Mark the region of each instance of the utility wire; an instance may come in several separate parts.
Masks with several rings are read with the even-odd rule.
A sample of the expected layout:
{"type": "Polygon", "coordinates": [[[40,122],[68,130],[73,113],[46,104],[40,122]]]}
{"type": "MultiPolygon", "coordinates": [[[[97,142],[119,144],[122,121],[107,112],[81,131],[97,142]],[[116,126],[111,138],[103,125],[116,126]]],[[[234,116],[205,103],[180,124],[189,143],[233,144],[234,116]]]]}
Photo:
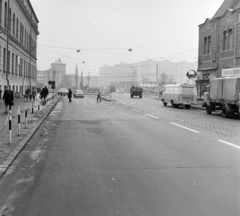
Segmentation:
{"type": "Polygon", "coordinates": [[[102,6],[92,5],[85,4],[74,2],[62,0],[55,0],[55,1],[67,3],[72,4],[83,5],[81,6],[92,7],[102,9],[116,11],[124,13],[127,13],[134,14],[147,16],[156,17],[164,19],[174,20],[177,21],[193,23],[198,23],[198,22],[190,20],[185,20],[176,18],[160,16],[159,15],[143,13],[139,12],[130,11],[118,9],[105,7],[102,6]]]}

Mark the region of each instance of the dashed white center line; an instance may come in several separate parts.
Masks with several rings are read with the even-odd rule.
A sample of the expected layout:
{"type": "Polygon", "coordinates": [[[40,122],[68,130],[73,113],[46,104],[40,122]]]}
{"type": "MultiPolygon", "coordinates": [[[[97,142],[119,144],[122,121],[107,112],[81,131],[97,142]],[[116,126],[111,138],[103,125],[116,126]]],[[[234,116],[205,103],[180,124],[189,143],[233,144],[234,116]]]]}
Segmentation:
{"type": "Polygon", "coordinates": [[[139,113],[141,111],[135,110],[137,109],[133,109],[131,110],[139,113]]]}
{"type": "Polygon", "coordinates": [[[158,117],[148,114],[144,114],[147,116],[157,119],[160,119],[158,117]]]}
{"type": "Polygon", "coordinates": [[[172,122],[170,122],[170,123],[179,127],[181,127],[188,130],[196,133],[201,133],[199,132],[194,130],[183,126],[172,122]]]}
{"type": "Polygon", "coordinates": [[[234,144],[221,140],[218,140],[218,141],[233,147],[240,149],[240,146],[238,146],[234,144]]]}

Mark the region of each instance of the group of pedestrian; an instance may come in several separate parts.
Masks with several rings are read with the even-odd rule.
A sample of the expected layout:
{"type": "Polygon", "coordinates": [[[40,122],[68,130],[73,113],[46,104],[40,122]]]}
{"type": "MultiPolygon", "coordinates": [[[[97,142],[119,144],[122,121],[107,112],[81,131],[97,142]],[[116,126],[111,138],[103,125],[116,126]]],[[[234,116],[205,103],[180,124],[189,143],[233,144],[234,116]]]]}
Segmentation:
{"type": "MultiPolygon", "coordinates": [[[[68,95],[69,103],[73,102],[72,101],[72,91],[69,87],[68,95]]],[[[98,89],[97,98],[97,104],[99,100],[101,103],[101,94],[99,90],[98,89]]]]}
{"type": "Polygon", "coordinates": [[[25,98],[28,100],[29,98],[31,101],[32,97],[34,102],[36,100],[36,96],[37,92],[35,86],[34,88],[33,86],[32,91],[32,93],[30,88],[28,88],[26,89],[24,97],[25,98]]]}
{"type": "Polygon", "coordinates": [[[11,110],[11,108],[14,104],[14,101],[13,92],[10,88],[10,86],[7,86],[6,89],[3,94],[3,99],[2,96],[2,90],[0,85],[0,100],[2,97],[3,102],[4,100],[5,106],[5,113],[8,113],[8,109],[11,110]]]}

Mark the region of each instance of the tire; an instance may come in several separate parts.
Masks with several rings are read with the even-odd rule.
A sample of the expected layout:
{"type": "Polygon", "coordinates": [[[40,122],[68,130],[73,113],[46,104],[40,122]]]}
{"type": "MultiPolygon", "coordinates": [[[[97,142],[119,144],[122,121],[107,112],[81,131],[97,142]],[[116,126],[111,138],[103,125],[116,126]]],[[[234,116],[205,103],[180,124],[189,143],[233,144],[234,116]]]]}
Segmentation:
{"type": "Polygon", "coordinates": [[[191,105],[185,105],[185,109],[190,109],[191,107],[191,105]]]}
{"type": "Polygon", "coordinates": [[[132,93],[130,97],[133,98],[133,97],[132,93]]]}
{"type": "Polygon", "coordinates": [[[140,95],[139,98],[142,98],[142,95],[140,95]]]}
{"type": "Polygon", "coordinates": [[[228,118],[228,106],[227,105],[223,105],[222,110],[222,115],[224,118],[228,118]]]}
{"type": "Polygon", "coordinates": [[[162,103],[164,104],[162,105],[167,106],[167,103],[165,102],[162,103]]]}
{"type": "Polygon", "coordinates": [[[174,104],[173,100],[172,102],[171,100],[171,105],[173,108],[177,108],[179,106],[175,104],[174,104]]]}
{"type": "Polygon", "coordinates": [[[225,118],[232,118],[234,113],[233,109],[228,105],[226,104],[224,104],[222,108],[222,116],[225,118]]]}
{"type": "Polygon", "coordinates": [[[211,107],[206,105],[206,112],[207,114],[211,114],[212,112],[212,111],[211,107]]]}

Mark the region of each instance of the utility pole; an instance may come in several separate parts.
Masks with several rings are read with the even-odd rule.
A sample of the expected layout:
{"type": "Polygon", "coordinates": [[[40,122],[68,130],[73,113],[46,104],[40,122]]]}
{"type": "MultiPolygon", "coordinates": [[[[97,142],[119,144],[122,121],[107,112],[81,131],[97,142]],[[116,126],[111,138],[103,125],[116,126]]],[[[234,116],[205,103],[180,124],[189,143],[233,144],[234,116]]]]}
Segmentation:
{"type": "Polygon", "coordinates": [[[90,72],[88,72],[88,78],[87,76],[88,82],[88,87],[89,89],[90,77],[90,72]]]}

